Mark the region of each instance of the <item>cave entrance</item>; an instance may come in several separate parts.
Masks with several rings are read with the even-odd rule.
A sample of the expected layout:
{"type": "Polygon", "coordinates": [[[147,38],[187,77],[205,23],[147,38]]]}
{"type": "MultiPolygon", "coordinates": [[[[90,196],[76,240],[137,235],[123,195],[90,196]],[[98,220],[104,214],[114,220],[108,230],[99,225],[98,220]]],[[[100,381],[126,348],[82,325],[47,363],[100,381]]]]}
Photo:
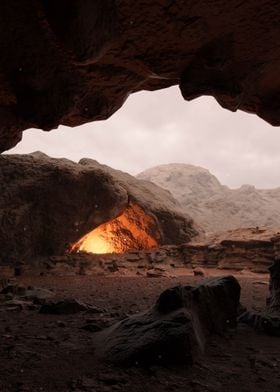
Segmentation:
{"type": "Polygon", "coordinates": [[[160,239],[160,234],[155,219],[149,215],[139,206],[131,202],[120,216],[99,226],[84,236],[71,247],[71,252],[82,252],[98,254],[115,253],[124,253],[130,250],[147,250],[157,247],[160,239]]]}

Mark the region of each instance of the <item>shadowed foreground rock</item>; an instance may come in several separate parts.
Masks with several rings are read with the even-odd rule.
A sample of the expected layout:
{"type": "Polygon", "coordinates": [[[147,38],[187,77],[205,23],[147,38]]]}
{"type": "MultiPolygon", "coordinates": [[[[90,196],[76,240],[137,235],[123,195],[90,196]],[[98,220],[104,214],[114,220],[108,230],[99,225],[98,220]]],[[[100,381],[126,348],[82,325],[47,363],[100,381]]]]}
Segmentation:
{"type": "Polygon", "coordinates": [[[137,223],[140,229],[150,235],[159,244],[172,244],[187,242],[196,233],[191,220],[182,210],[171,194],[155,185],[142,180],[138,180],[128,174],[115,170],[88,159],[84,159],[77,163],[64,159],[53,159],[41,153],[35,153],[27,155],[0,155],[0,183],[2,184],[0,196],[0,240],[1,246],[0,265],[19,263],[23,261],[29,262],[33,257],[65,254],[72,244],[89,232],[102,224],[119,216],[129,207],[134,206],[141,215],[137,223]]]}
{"type": "Polygon", "coordinates": [[[240,317],[240,321],[249,325],[256,329],[258,331],[266,333],[269,335],[278,336],[280,337],[280,258],[277,256],[274,262],[269,269],[270,274],[269,291],[269,296],[267,299],[266,309],[262,312],[246,312],[240,317]]]}
{"type": "Polygon", "coordinates": [[[1,49],[0,74],[0,152],[9,149],[20,140],[24,129],[31,128],[53,129],[60,124],[73,126],[92,121],[106,119],[121,107],[130,93],[142,90],[154,90],[180,84],[183,97],[188,100],[204,95],[213,95],[220,105],[232,111],[240,110],[255,113],[274,125],[280,125],[280,81],[279,77],[280,61],[279,34],[280,4],[277,0],[217,1],[188,0],[184,1],[112,0],[49,0],[35,1],[1,0],[0,5],[0,45],[1,49]]]}
{"type": "Polygon", "coordinates": [[[278,256],[275,261],[269,269],[270,274],[269,291],[269,297],[267,300],[267,309],[272,313],[278,314],[280,318],[280,259],[278,256]]]}
{"type": "Polygon", "coordinates": [[[227,326],[235,325],[240,296],[240,287],[238,281],[231,276],[216,278],[212,278],[197,286],[177,286],[163,292],[154,306],[147,311],[127,318],[97,334],[94,340],[97,355],[104,360],[118,364],[147,366],[145,365],[159,364],[192,363],[193,357],[199,352],[203,351],[209,335],[215,333],[221,333],[226,330],[227,326]]]}

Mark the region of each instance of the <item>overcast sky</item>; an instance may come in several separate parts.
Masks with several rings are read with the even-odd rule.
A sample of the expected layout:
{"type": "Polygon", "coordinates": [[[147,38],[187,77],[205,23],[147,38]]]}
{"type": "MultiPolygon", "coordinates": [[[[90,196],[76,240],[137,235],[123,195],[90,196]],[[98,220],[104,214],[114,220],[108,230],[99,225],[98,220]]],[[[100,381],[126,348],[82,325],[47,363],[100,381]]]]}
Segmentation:
{"type": "Polygon", "coordinates": [[[243,184],[252,184],[259,188],[271,188],[280,186],[280,128],[274,128],[257,117],[242,112],[232,113],[219,107],[214,98],[204,97],[191,102],[184,101],[177,86],[168,89],[152,92],[143,92],[131,95],[123,107],[109,119],[105,121],[92,123],[74,128],[62,127],[49,133],[36,130],[25,130],[23,140],[10,153],[27,153],[40,150],[53,157],[65,157],[77,161],[83,157],[89,157],[113,167],[135,174],[153,166],[165,163],[185,163],[202,166],[210,170],[224,184],[234,188],[238,187],[243,184]]]}

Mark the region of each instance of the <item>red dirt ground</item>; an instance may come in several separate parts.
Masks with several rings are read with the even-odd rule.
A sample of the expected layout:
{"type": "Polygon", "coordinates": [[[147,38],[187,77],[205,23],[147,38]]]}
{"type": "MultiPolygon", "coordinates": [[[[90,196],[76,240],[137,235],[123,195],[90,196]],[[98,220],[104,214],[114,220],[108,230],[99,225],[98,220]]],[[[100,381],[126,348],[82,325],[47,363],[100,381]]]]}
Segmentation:
{"type": "MultiPolygon", "coordinates": [[[[137,368],[118,368],[96,361],[91,342],[93,334],[88,325],[107,325],[125,316],[145,309],[154,303],[160,293],[165,289],[179,283],[188,284],[200,281],[202,277],[184,276],[173,278],[112,277],[94,277],[90,276],[58,277],[22,277],[17,280],[19,284],[51,289],[55,291],[57,298],[74,298],[93,304],[106,310],[104,316],[85,313],[58,316],[41,314],[33,310],[11,311],[0,309],[0,392],[37,392],[41,391],[48,392],[80,391],[97,392],[121,391],[126,392],[172,391],[185,392],[280,392],[280,339],[258,334],[246,326],[239,325],[237,329],[229,331],[223,336],[213,336],[210,340],[205,353],[198,358],[192,367],[178,367],[170,368],[154,367],[147,369],[137,368]]],[[[249,276],[237,275],[242,287],[241,302],[250,309],[263,307],[268,289],[267,283],[268,275],[251,275],[249,276]]]]}

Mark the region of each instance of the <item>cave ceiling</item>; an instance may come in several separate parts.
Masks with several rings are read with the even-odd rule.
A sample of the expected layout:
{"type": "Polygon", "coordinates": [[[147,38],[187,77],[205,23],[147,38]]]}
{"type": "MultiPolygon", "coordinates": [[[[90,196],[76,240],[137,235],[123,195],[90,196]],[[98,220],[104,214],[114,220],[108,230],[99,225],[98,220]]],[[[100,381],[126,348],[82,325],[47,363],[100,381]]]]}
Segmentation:
{"type": "Polygon", "coordinates": [[[280,0],[159,0],[155,1],[145,0],[1,0],[0,5],[0,45],[1,49],[0,70],[0,151],[8,150],[20,141],[24,130],[32,127],[48,131],[62,124],[71,127],[98,120],[105,120],[121,107],[130,94],[138,91],[163,89],[173,85],[179,85],[183,98],[189,100],[205,95],[213,96],[221,106],[232,111],[241,110],[256,114],[274,126],[280,126],[280,0]]]}

